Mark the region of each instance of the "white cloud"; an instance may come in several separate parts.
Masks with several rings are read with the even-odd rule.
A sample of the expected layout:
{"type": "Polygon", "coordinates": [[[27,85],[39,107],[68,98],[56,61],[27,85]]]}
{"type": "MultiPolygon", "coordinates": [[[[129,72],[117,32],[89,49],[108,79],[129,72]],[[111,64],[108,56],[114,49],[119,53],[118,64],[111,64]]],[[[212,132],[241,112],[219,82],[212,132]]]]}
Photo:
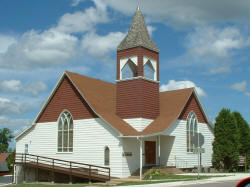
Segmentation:
{"type": "Polygon", "coordinates": [[[0,88],[5,91],[18,92],[20,91],[22,86],[21,85],[21,81],[19,80],[4,80],[6,81],[2,81],[0,84],[0,88]]]}
{"type": "Polygon", "coordinates": [[[0,34],[0,54],[3,53],[5,53],[11,45],[17,42],[15,38],[11,36],[7,35],[4,35],[0,34]]]}
{"type": "Polygon", "coordinates": [[[73,0],[71,6],[76,6],[80,3],[86,0],[73,0]]]}
{"type": "Polygon", "coordinates": [[[17,119],[11,118],[4,116],[1,115],[0,117],[0,121],[1,127],[17,127],[19,128],[23,126],[30,125],[32,121],[31,119],[17,119]]]}
{"type": "Polygon", "coordinates": [[[25,88],[24,89],[25,92],[31,93],[35,96],[37,96],[41,90],[42,91],[47,90],[47,85],[41,81],[36,81],[38,82],[32,82],[25,88]]]}
{"type": "MultiPolygon", "coordinates": [[[[250,21],[250,11],[249,13],[250,5],[250,1],[240,0],[236,1],[232,0],[216,0],[202,1],[202,2],[195,0],[153,0],[144,0],[141,4],[141,8],[144,14],[148,15],[152,19],[156,21],[160,21],[167,24],[177,26],[175,27],[180,27],[192,25],[222,22],[235,22],[250,21]]],[[[137,6],[138,2],[133,0],[103,0],[106,4],[114,9],[123,13],[129,15],[133,14],[137,6]]]]}
{"type": "Polygon", "coordinates": [[[33,107],[26,105],[28,104],[20,104],[12,101],[6,98],[4,98],[0,97],[0,115],[19,115],[30,110],[33,107]]]}
{"type": "Polygon", "coordinates": [[[221,66],[216,68],[212,69],[209,70],[208,74],[216,74],[223,73],[227,73],[231,72],[231,70],[230,66],[229,66],[226,64],[227,65],[223,64],[221,66]]]}
{"type": "Polygon", "coordinates": [[[25,70],[33,68],[46,68],[63,64],[67,63],[82,53],[78,34],[83,34],[86,32],[94,31],[96,24],[105,22],[109,21],[108,13],[106,9],[106,5],[100,0],[93,0],[95,6],[88,8],[83,11],[79,11],[72,13],[67,13],[62,16],[59,20],[57,25],[46,30],[42,31],[31,30],[24,33],[24,34],[17,38],[10,40],[8,35],[1,35],[0,41],[11,41],[9,42],[3,42],[3,44],[0,44],[0,68],[5,69],[17,68],[20,69],[25,70]]]}
{"type": "Polygon", "coordinates": [[[83,13],[82,11],[78,11],[73,13],[67,13],[62,16],[59,21],[58,25],[54,28],[55,30],[67,33],[75,33],[88,31],[93,30],[95,25],[99,23],[104,23],[108,21],[109,21],[108,15],[107,14],[106,5],[101,2],[103,1],[95,0],[94,2],[96,6],[97,7],[93,7],[87,8],[83,13]]]}
{"type": "Polygon", "coordinates": [[[233,27],[226,27],[221,29],[210,26],[203,26],[201,27],[196,27],[194,31],[189,34],[186,39],[187,40],[186,45],[186,47],[191,54],[194,55],[202,57],[210,56],[211,55],[215,57],[224,58],[229,57],[230,51],[237,49],[241,49],[247,45],[250,45],[245,42],[246,40],[244,37],[237,28],[233,27]]]}
{"type": "Polygon", "coordinates": [[[245,95],[249,97],[250,97],[250,92],[245,92],[245,95]]]}
{"type": "Polygon", "coordinates": [[[0,83],[0,87],[3,91],[8,92],[21,92],[30,93],[35,96],[41,91],[43,91],[47,89],[47,85],[41,81],[36,81],[32,82],[25,86],[23,85],[22,84],[20,80],[5,80],[0,83]]]}
{"type": "Polygon", "coordinates": [[[244,91],[246,90],[247,82],[245,81],[241,81],[243,82],[236,83],[231,86],[232,89],[243,92],[244,91]]]}
{"type": "Polygon", "coordinates": [[[248,91],[247,90],[247,82],[245,81],[241,81],[243,82],[236,83],[230,86],[230,88],[243,93],[247,96],[250,97],[250,92],[248,91]]]}
{"type": "Polygon", "coordinates": [[[41,33],[36,31],[32,30],[23,34],[16,43],[14,43],[8,47],[8,50],[4,53],[0,55],[0,68],[9,68],[28,69],[36,67],[40,67],[45,68],[67,62],[75,53],[75,49],[78,41],[77,37],[67,34],[55,31],[56,30],[47,30],[41,33]]]}
{"type": "Polygon", "coordinates": [[[120,32],[111,32],[104,36],[101,36],[95,33],[90,33],[85,35],[82,41],[82,46],[85,51],[87,51],[87,53],[101,60],[107,60],[108,54],[110,51],[114,51],[123,38],[124,38],[125,34],[120,32]]]}
{"type": "Polygon", "coordinates": [[[200,68],[200,72],[204,74],[210,75],[226,73],[229,73],[233,71],[232,67],[234,63],[239,62],[239,54],[245,50],[247,50],[250,45],[250,36],[246,35],[239,29],[235,27],[229,26],[219,28],[211,25],[202,26],[196,27],[188,34],[183,42],[183,45],[186,51],[184,54],[170,62],[176,66],[192,66],[196,68],[200,68]]]}
{"type": "Polygon", "coordinates": [[[18,135],[29,126],[31,125],[32,121],[31,119],[22,119],[18,118],[20,119],[11,118],[4,116],[0,116],[0,128],[8,127],[9,128],[13,130],[13,134],[14,136],[18,135]]]}
{"type": "Polygon", "coordinates": [[[151,25],[147,25],[147,29],[148,31],[150,36],[152,37],[153,33],[156,29],[157,28],[151,25]]]}
{"type": "Polygon", "coordinates": [[[203,89],[197,86],[196,85],[194,82],[190,81],[186,80],[188,81],[181,81],[169,80],[168,84],[164,84],[160,86],[160,91],[179,90],[178,89],[190,88],[194,87],[199,95],[199,96],[204,97],[202,96],[207,96],[207,95],[203,89]]]}

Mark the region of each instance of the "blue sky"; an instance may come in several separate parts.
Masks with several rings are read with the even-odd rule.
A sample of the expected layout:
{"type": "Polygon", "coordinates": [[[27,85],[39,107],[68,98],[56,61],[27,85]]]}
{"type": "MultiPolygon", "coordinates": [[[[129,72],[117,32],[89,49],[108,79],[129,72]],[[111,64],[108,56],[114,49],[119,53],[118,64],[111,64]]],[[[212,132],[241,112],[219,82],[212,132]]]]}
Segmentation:
{"type": "MultiPolygon", "coordinates": [[[[15,135],[31,124],[42,105],[50,93],[63,71],[67,70],[108,81],[115,82],[116,48],[127,32],[138,3],[134,0],[42,0],[38,1],[28,0],[23,1],[1,0],[0,7],[0,127],[7,127],[13,130],[15,135]]],[[[229,0],[213,0],[207,1],[183,0],[141,0],[140,5],[153,40],[160,50],[160,83],[162,91],[195,86],[212,122],[223,107],[239,111],[248,122],[250,122],[250,52],[250,2],[242,0],[237,1],[229,0]]]]}

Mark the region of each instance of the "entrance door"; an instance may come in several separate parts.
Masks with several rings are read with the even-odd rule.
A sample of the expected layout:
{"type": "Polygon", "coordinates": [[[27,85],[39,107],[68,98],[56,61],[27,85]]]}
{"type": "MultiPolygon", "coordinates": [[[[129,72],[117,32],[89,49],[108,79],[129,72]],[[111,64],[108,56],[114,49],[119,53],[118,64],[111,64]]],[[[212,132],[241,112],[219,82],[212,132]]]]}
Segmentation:
{"type": "Polygon", "coordinates": [[[145,164],[148,165],[155,165],[156,163],[156,142],[152,141],[145,141],[145,164]]]}

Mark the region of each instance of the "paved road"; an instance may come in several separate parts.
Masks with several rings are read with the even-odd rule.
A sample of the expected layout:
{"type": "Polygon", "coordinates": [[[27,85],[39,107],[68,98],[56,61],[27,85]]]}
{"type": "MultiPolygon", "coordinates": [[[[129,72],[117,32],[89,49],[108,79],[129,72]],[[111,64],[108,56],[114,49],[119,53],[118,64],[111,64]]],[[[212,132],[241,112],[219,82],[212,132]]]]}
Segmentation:
{"type": "Polygon", "coordinates": [[[181,186],[188,187],[211,187],[209,186],[214,187],[235,187],[236,185],[239,181],[240,180],[235,180],[231,181],[223,181],[225,182],[220,181],[204,184],[205,183],[201,184],[197,184],[183,185],[181,186]]]}

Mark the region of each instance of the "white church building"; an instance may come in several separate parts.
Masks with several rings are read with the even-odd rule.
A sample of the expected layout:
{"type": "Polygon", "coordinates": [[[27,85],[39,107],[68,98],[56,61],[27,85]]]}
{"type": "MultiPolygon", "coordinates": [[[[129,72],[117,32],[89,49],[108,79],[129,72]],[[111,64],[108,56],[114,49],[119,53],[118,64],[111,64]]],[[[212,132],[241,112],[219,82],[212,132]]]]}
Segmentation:
{"type": "MultiPolygon", "coordinates": [[[[110,168],[110,176],[122,178],[130,176],[144,166],[170,166],[178,168],[192,168],[197,167],[197,156],[194,152],[195,146],[192,137],[200,132],[204,137],[204,142],[202,146],[205,150],[200,159],[202,167],[210,167],[212,156],[212,143],[214,138],[212,126],[207,114],[194,88],[190,88],[163,92],[159,92],[159,49],[153,42],[148,33],[141,10],[137,9],[135,13],[127,35],[121,42],[117,48],[117,62],[116,83],[107,82],[71,72],[65,71],[61,76],[54,88],[30,127],[16,137],[16,152],[19,158],[15,168],[16,182],[18,181],[17,177],[28,163],[29,155],[36,155],[34,163],[44,157],[93,165],[110,168]],[[20,161],[20,154],[23,160],[20,161]]],[[[24,170],[22,176],[28,177],[29,172],[24,170]]],[[[70,167],[71,175],[75,172],[70,167]]]]}

